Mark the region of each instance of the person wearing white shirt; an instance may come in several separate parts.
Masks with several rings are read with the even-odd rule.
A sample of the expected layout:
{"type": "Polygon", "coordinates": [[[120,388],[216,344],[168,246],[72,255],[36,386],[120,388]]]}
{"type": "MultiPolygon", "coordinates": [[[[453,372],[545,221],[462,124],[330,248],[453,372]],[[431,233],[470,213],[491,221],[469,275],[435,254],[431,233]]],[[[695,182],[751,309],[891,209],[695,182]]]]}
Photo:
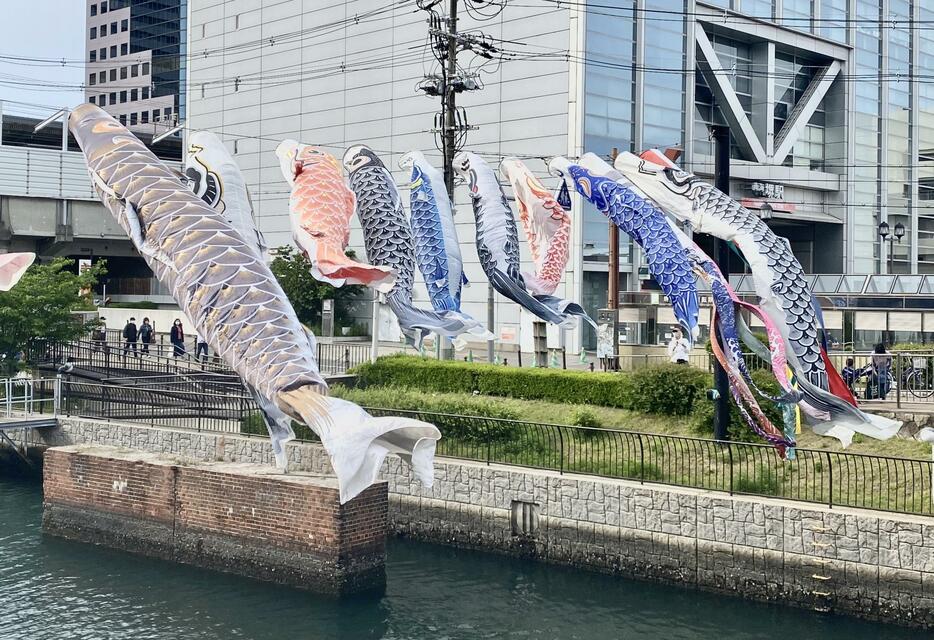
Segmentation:
{"type": "Polygon", "coordinates": [[[672,363],[683,364],[688,364],[690,344],[684,336],[680,328],[674,328],[672,332],[672,337],[668,345],[668,354],[672,363]]]}
{"type": "Polygon", "coordinates": [[[208,344],[204,338],[202,337],[200,333],[196,331],[196,351],[195,360],[201,360],[202,362],[206,362],[208,358],[208,344]]]}

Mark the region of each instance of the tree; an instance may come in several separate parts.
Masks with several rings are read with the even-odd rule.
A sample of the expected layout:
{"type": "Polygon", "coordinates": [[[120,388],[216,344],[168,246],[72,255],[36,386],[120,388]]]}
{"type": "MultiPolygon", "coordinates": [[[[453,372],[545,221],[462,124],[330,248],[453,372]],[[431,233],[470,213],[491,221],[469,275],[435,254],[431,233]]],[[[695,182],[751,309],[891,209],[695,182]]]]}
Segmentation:
{"type": "Polygon", "coordinates": [[[75,261],[63,258],[57,258],[47,264],[34,264],[11,291],[0,293],[0,354],[3,358],[3,367],[10,373],[17,367],[17,354],[25,351],[30,341],[37,339],[56,341],[75,340],[86,334],[97,322],[82,322],[71,312],[90,303],[90,293],[106,270],[104,263],[100,262],[79,275],[69,270],[75,261]]]}
{"type": "MultiPolygon", "coordinates": [[[[316,280],[310,273],[310,262],[304,255],[291,246],[283,246],[273,251],[274,258],[271,265],[271,269],[288,297],[300,321],[309,327],[320,328],[321,320],[322,301],[326,299],[334,299],[336,320],[343,324],[349,324],[354,304],[366,288],[361,285],[346,285],[339,288],[316,280]]],[[[351,258],[356,258],[353,250],[347,250],[346,255],[351,258]]]]}

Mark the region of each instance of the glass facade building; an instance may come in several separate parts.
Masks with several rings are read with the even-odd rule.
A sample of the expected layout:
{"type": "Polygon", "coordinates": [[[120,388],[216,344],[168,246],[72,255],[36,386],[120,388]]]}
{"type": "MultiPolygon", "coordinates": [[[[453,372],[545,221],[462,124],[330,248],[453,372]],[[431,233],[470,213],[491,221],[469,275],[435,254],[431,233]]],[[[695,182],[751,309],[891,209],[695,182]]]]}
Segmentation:
{"type": "MultiPolygon", "coordinates": [[[[624,0],[604,0],[585,8],[583,148],[608,156],[611,149],[678,148],[681,164],[702,176],[712,175],[711,126],[728,125],[732,132],[732,195],[763,215],[778,234],[786,236],[807,271],[814,273],[934,273],[934,93],[929,78],[934,68],[934,34],[918,26],[934,20],[934,7],[916,0],[658,0],[647,4],[624,0]],[[900,242],[883,241],[877,229],[882,221],[907,229],[900,242]]],[[[584,224],[584,270],[605,271],[607,248],[606,220],[589,209],[584,224]]],[[[637,291],[638,253],[623,247],[621,286],[637,291]]]]}

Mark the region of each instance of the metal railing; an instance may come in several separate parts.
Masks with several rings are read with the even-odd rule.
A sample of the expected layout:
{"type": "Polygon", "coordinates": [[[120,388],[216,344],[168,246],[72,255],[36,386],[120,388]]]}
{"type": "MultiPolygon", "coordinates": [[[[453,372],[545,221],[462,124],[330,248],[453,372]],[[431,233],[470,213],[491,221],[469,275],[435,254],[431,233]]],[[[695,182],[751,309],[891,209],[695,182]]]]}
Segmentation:
{"type": "Polygon", "coordinates": [[[794,460],[781,460],[771,445],[653,434],[615,429],[589,428],[445,414],[368,408],[373,415],[403,415],[438,425],[444,436],[437,446],[437,455],[478,461],[629,480],[768,497],[823,504],[927,515],[934,515],[934,461],[798,448],[794,460]]]}
{"type": "MultiPolygon", "coordinates": [[[[407,416],[437,425],[444,435],[437,447],[437,455],[493,463],[702,489],[779,498],[814,503],[934,516],[934,462],[927,460],[798,448],[794,460],[780,460],[774,448],[767,445],[645,433],[620,429],[589,428],[438,413],[368,408],[374,416],[407,416]]],[[[66,381],[45,380],[33,382],[32,402],[57,395],[61,414],[204,431],[253,434],[265,434],[262,417],[252,398],[242,392],[198,393],[183,388],[147,387],[66,381]]],[[[312,434],[305,426],[296,432],[310,439],[312,434]]]]}
{"type": "MultiPolygon", "coordinates": [[[[196,357],[195,352],[187,349],[182,353],[176,352],[172,345],[132,343],[129,347],[124,341],[114,341],[108,340],[81,340],[63,343],[55,343],[39,340],[33,341],[27,350],[26,357],[29,362],[56,366],[68,363],[99,372],[108,377],[115,377],[114,372],[128,370],[170,375],[203,372],[232,376],[236,375],[225,362],[215,355],[196,357]]],[[[330,343],[317,343],[316,353],[319,369],[323,375],[336,375],[345,373],[352,368],[370,360],[370,345],[363,343],[334,342],[330,343]]]]}
{"type": "Polygon", "coordinates": [[[0,416],[10,418],[23,415],[40,414],[47,414],[56,415],[60,412],[61,380],[53,378],[45,378],[37,379],[26,377],[0,379],[0,416]]]}

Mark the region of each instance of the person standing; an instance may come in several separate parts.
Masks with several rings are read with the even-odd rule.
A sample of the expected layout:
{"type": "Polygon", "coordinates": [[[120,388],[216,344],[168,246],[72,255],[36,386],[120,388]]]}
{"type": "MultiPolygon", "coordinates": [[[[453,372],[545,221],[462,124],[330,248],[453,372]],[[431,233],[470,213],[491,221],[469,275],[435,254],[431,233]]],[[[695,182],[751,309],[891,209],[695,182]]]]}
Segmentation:
{"type": "Polygon", "coordinates": [[[141,343],[141,354],[149,354],[149,345],[153,343],[155,334],[154,330],[148,318],[143,318],[142,323],[139,329],[139,335],[141,343]]]}
{"type": "Polygon", "coordinates": [[[135,323],[135,318],[131,317],[123,329],[123,337],[125,342],[124,347],[124,358],[127,354],[132,346],[134,356],[140,357],[137,351],[138,333],[138,329],[135,323]]]}
{"type": "Polygon", "coordinates": [[[175,358],[184,357],[186,353],[184,342],[185,337],[181,320],[176,317],[170,332],[170,341],[173,346],[173,353],[175,358]]]}
{"type": "Polygon", "coordinates": [[[672,363],[680,364],[689,365],[689,355],[690,345],[686,338],[684,338],[681,329],[676,327],[672,332],[672,337],[668,345],[668,354],[672,363]]]}
{"type": "Polygon", "coordinates": [[[201,336],[200,332],[196,332],[196,360],[201,359],[203,363],[206,363],[208,358],[208,344],[206,340],[201,336]],[[203,360],[201,356],[203,352],[203,360]]]}
{"type": "Polygon", "coordinates": [[[885,400],[887,395],[891,388],[891,382],[892,356],[887,350],[884,343],[878,343],[875,347],[871,359],[871,371],[867,385],[866,394],[866,399],[877,398],[885,400]]]}

